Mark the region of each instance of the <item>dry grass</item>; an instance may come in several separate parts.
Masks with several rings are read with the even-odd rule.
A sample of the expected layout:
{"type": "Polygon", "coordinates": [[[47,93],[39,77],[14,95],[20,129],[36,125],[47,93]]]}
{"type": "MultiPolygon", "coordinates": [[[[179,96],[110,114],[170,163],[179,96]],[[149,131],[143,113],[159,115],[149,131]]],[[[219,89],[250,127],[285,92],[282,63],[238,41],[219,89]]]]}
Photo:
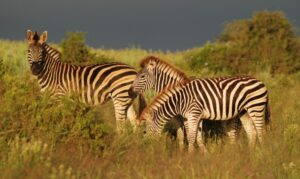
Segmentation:
{"type": "MultiPolygon", "coordinates": [[[[128,132],[120,136],[114,134],[114,117],[111,103],[93,108],[68,99],[63,100],[62,104],[56,104],[50,101],[47,95],[40,94],[37,82],[30,74],[26,59],[26,45],[22,42],[1,41],[0,42],[0,55],[6,70],[4,75],[0,80],[0,168],[1,178],[130,178],[300,178],[300,102],[298,98],[300,89],[300,74],[286,76],[280,75],[273,77],[267,73],[258,73],[253,75],[265,82],[270,92],[272,130],[265,135],[265,143],[254,151],[249,151],[247,147],[247,139],[242,131],[238,145],[234,146],[225,145],[220,141],[209,140],[207,144],[210,153],[204,156],[197,152],[192,155],[176,150],[176,143],[170,141],[164,136],[158,141],[145,140],[140,133],[133,133],[129,127],[128,132]]],[[[120,50],[93,49],[95,52],[137,67],[140,59],[147,55],[156,55],[183,69],[190,75],[200,76],[213,74],[208,71],[196,72],[190,71],[183,57],[184,52],[169,53],[153,52],[133,48],[120,50]]],[[[149,93],[146,99],[150,100],[153,94],[149,93]]]]}

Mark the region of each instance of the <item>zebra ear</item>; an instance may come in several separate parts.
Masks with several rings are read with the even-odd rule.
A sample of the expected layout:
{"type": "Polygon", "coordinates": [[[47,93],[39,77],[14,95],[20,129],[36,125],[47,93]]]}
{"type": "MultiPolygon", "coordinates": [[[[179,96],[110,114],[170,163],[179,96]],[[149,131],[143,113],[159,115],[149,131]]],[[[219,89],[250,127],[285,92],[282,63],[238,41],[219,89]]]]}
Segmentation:
{"type": "Polygon", "coordinates": [[[154,61],[150,61],[149,66],[150,67],[154,68],[156,66],[156,62],[154,61]]]}
{"type": "Polygon", "coordinates": [[[151,71],[156,67],[157,63],[154,61],[150,61],[147,66],[147,68],[150,72],[151,71]]]}
{"type": "Polygon", "coordinates": [[[48,33],[49,32],[45,31],[40,35],[40,38],[39,43],[42,44],[46,42],[47,41],[48,33]]]}
{"type": "Polygon", "coordinates": [[[32,31],[31,30],[27,30],[26,34],[26,38],[28,43],[31,43],[33,39],[33,35],[34,35],[32,31]]]}

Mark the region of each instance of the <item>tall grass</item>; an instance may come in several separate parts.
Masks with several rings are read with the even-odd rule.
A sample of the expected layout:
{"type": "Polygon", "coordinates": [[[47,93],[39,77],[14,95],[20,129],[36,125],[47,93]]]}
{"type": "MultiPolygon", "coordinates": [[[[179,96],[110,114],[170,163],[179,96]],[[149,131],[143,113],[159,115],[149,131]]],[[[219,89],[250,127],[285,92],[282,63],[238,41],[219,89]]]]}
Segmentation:
{"type": "MultiPolygon", "coordinates": [[[[289,75],[279,75],[271,76],[267,71],[251,74],[266,83],[269,90],[271,106],[271,130],[265,136],[265,143],[253,151],[249,151],[245,134],[241,132],[238,144],[232,147],[225,142],[210,140],[206,144],[210,152],[207,156],[196,152],[192,156],[184,151],[178,151],[175,142],[168,140],[166,136],[162,136],[158,141],[152,141],[144,138],[140,132],[133,133],[129,125],[126,134],[116,135],[114,131],[115,120],[111,103],[95,107],[91,107],[81,103],[74,98],[65,98],[59,103],[51,101],[49,95],[40,93],[37,81],[30,73],[26,57],[26,44],[22,42],[0,40],[0,58],[3,62],[4,73],[0,80],[0,172],[2,178],[83,178],[154,178],[300,178],[300,102],[298,98],[300,89],[300,73],[289,75]]],[[[108,57],[113,60],[123,62],[133,66],[139,69],[139,60],[150,54],[158,56],[181,68],[191,76],[214,76],[214,73],[206,69],[191,71],[187,63],[183,58],[186,52],[166,53],[158,51],[150,51],[134,48],[120,50],[106,49],[92,49],[94,53],[108,57]]],[[[150,100],[153,94],[148,94],[147,99],[150,100]]]]}

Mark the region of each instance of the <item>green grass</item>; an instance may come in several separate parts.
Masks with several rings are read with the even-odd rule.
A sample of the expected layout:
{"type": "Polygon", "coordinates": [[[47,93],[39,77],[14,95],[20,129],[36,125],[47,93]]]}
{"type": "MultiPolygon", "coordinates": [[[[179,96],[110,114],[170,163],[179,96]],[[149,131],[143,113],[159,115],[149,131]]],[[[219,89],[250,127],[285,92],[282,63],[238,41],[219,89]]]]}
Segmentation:
{"type": "MultiPolygon", "coordinates": [[[[120,136],[115,134],[115,121],[111,101],[103,106],[91,107],[83,104],[74,99],[65,98],[59,103],[51,101],[47,94],[41,94],[35,77],[30,74],[26,56],[26,44],[22,42],[0,40],[0,58],[3,62],[4,73],[0,78],[0,168],[1,178],[118,178],[246,178],[300,178],[300,102],[299,98],[300,84],[300,73],[289,75],[278,75],[272,76],[267,72],[251,74],[261,80],[267,85],[270,94],[272,130],[265,135],[265,144],[253,151],[249,151],[247,145],[247,139],[242,131],[239,142],[236,146],[225,145],[218,141],[209,140],[207,144],[210,153],[204,156],[197,152],[193,155],[176,150],[176,145],[164,136],[158,141],[152,141],[143,138],[139,132],[133,133],[130,126],[125,134],[120,136]]],[[[188,63],[183,59],[186,52],[166,53],[159,51],[148,51],[136,48],[130,48],[121,50],[97,49],[91,49],[96,53],[133,66],[139,68],[139,60],[148,55],[156,55],[181,68],[190,76],[202,77],[215,76],[214,72],[204,69],[195,72],[190,70],[188,63]]],[[[154,93],[149,93],[146,97],[149,101],[154,93]]]]}

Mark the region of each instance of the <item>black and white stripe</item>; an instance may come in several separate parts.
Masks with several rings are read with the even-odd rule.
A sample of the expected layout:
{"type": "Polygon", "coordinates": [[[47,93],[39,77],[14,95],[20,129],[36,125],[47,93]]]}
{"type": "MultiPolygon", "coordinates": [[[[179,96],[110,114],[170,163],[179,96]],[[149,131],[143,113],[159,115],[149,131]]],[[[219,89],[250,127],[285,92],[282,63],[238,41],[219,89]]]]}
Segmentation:
{"type": "MultiPolygon", "coordinates": [[[[138,74],[132,86],[132,91],[138,93],[142,93],[150,89],[154,89],[158,93],[164,89],[173,87],[190,81],[184,72],[183,72],[172,65],[154,56],[149,56],[145,58],[140,62],[141,69],[138,74]]],[[[221,123],[223,127],[223,131],[225,131],[229,138],[231,143],[235,143],[237,136],[237,120],[232,120],[221,123]]],[[[203,124],[203,130],[201,126],[199,128],[199,134],[197,137],[198,143],[202,143],[202,137],[201,133],[203,132],[207,135],[217,131],[212,130],[217,128],[215,127],[216,121],[205,121],[203,124]]],[[[183,130],[178,129],[177,134],[179,140],[180,148],[183,148],[184,144],[184,126],[183,128],[182,118],[176,118],[177,124],[181,124],[183,130]]]]}
{"type": "Polygon", "coordinates": [[[193,150],[197,135],[197,129],[203,120],[229,120],[238,117],[240,117],[243,126],[248,136],[250,146],[254,147],[257,137],[261,142],[265,122],[269,122],[268,93],[266,87],[261,81],[251,77],[229,77],[225,78],[219,78],[197,79],[187,83],[169,89],[161,93],[144,111],[141,116],[140,120],[146,120],[147,126],[147,132],[151,134],[160,133],[166,122],[177,115],[181,115],[188,120],[184,122],[187,133],[187,138],[189,145],[189,150],[193,150]]]}
{"type": "Polygon", "coordinates": [[[73,94],[77,94],[82,102],[94,105],[98,105],[103,104],[110,99],[113,101],[117,123],[117,130],[120,131],[127,116],[134,125],[136,116],[132,103],[135,96],[129,96],[129,91],[137,73],[135,69],[125,64],[119,63],[110,63],[82,66],[69,64],[60,61],[60,53],[56,50],[46,44],[47,32],[45,32],[40,36],[35,32],[27,31],[27,38],[29,43],[28,54],[28,60],[33,74],[37,76],[38,81],[42,91],[48,90],[54,97],[58,98],[63,95],[73,94]]]}
{"type": "Polygon", "coordinates": [[[141,61],[140,65],[142,69],[139,72],[132,86],[133,91],[137,93],[143,93],[149,89],[153,89],[158,93],[171,86],[175,86],[179,84],[184,83],[189,81],[189,78],[182,72],[178,69],[164,61],[154,56],[148,56],[141,61]]]}
{"type": "MultiPolygon", "coordinates": [[[[133,92],[141,94],[150,89],[154,89],[156,93],[160,93],[162,91],[167,88],[173,87],[180,84],[185,83],[189,81],[188,77],[182,72],[178,69],[157,57],[153,56],[146,56],[140,63],[140,67],[142,68],[139,72],[135,80],[132,85],[132,90],[133,92]]],[[[179,148],[183,150],[185,142],[184,138],[185,136],[184,128],[181,117],[176,117],[172,122],[172,124],[178,127],[176,134],[176,136],[179,142],[179,148]]]]}

